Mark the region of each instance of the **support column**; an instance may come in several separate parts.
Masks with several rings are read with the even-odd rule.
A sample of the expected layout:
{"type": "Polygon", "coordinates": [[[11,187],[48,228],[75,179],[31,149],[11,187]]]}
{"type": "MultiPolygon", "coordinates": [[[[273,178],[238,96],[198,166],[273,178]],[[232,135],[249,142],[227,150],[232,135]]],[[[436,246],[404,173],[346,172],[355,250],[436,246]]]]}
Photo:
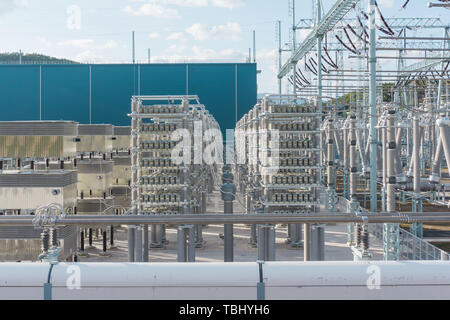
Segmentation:
{"type": "Polygon", "coordinates": [[[178,244],[177,251],[177,262],[195,262],[195,231],[193,225],[182,225],[178,227],[177,240],[178,244]]]}
{"type": "MultiPolygon", "coordinates": [[[[395,110],[390,110],[388,114],[387,123],[387,142],[388,146],[387,155],[387,202],[386,204],[388,213],[395,213],[395,202],[396,198],[395,193],[395,188],[396,180],[394,166],[394,158],[396,153],[395,130],[395,110]]],[[[399,224],[385,223],[383,227],[383,238],[384,260],[399,260],[399,224]]]]}
{"type": "Polygon", "coordinates": [[[304,261],[310,261],[311,257],[311,225],[309,224],[304,224],[304,261]]]}
{"type": "Polygon", "coordinates": [[[144,225],[143,230],[143,262],[149,262],[149,229],[148,225],[144,225]]]}
{"type": "Polygon", "coordinates": [[[135,261],[138,262],[142,262],[143,260],[143,254],[142,239],[143,241],[142,232],[142,227],[140,226],[136,226],[135,231],[136,240],[135,244],[135,248],[136,252],[135,253],[135,261]]]}
{"type": "MultiPolygon", "coordinates": [[[[420,168],[420,159],[419,148],[415,147],[413,149],[414,168],[413,173],[413,187],[414,197],[412,200],[412,211],[416,213],[422,212],[422,204],[420,182],[420,175],[421,177],[420,168]]],[[[420,142],[420,135],[419,120],[417,116],[413,116],[413,142],[414,146],[418,146],[420,142]]],[[[413,223],[411,227],[411,233],[420,238],[424,237],[423,236],[423,227],[422,223],[413,223]]]]}
{"type": "MultiPolygon", "coordinates": [[[[224,227],[224,262],[232,262],[234,261],[233,242],[233,224],[225,224],[224,227]]],[[[233,214],[233,202],[231,201],[224,201],[224,214],[233,214]]]]}
{"type": "Polygon", "coordinates": [[[376,40],[375,17],[375,0],[369,0],[369,17],[368,21],[369,33],[369,73],[370,77],[369,82],[369,95],[370,117],[370,170],[370,212],[377,212],[377,146],[378,145],[376,131],[377,120],[376,99],[376,40]]]}
{"type": "Polygon", "coordinates": [[[275,227],[272,225],[258,225],[258,260],[263,261],[275,261],[275,227]]]}
{"type": "MultiPolygon", "coordinates": [[[[233,202],[235,199],[236,186],[233,183],[234,178],[232,173],[225,169],[229,168],[224,166],[223,169],[222,179],[223,183],[221,187],[221,196],[224,203],[224,214],[233,214],[233,202]]],[[[224,262],[231,262],[234,260],[233,243],[233,224],[224,224],[224,262]]]]}
{"type": "Polygon", "coordinates": [[[128,262],[135,262],[135,231],[134,226],[130,226],[129,224],[128,229],[128,262]]]}

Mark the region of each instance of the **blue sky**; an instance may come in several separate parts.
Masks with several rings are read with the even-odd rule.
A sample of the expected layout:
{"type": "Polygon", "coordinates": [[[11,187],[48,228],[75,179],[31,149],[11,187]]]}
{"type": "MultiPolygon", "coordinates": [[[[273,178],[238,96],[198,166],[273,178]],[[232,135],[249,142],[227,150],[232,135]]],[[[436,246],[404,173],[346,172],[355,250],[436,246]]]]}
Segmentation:
{"type": "MultiPolygon", "coordinates": [[[[287,43],[289,35],[287,27],[291,20],[288,9],[288,0],[153,0],[0,0],[0,52],[22,51],[28,53],[35,52],[84,62],[115,63],[131,61],[131,31],[136,30],[136,61],[145,63],[147,59],[147,48],[151,48],[152,62],[182,62],[187,61],[224,62],[244,62],[248,56],[248,50],[252,45],[252,31],[256,29],[257,41],[257,56],[258,68],[263,71],[259,78],[259,92],[276,92],[277,49],[276,28],[276,20],[283,20],[282,40],[287,43]]],[[[448,23],[450,11],[440,8],[426,8],[427,1],[412,0],[405,10],[399,10],[405,0],[377,0],[385,16],[408,17],[440,17],[448,23]]],[[[297,0],[296,17],[301,18],[311,18],[311,0],[297,0]]],[[[335,1],[331,0],[322,0],[326,12],[335,1]]],[[[299,32],[298,38],[302,39],[307,32],[299,32]]],[[[362,0],[362,8],[366,8],[367,0],[362,0]]]]}

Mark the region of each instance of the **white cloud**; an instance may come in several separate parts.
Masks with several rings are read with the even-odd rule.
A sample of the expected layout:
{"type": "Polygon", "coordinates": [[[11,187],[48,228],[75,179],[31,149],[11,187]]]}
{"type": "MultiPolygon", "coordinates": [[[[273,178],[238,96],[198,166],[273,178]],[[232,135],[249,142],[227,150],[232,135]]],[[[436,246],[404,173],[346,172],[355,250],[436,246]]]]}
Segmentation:
{"type": "Polygon", "coordinates": [[[0,15],[3,14],[10,12],[20,7],[24,8],[29,6],[28,0],[0,0],[0,15]]]}
{"type": "Polygon", "coordinates": [[[172,45],[166,49],[166,52],[170,55],[172,54],[179,55],[184,51],[185,47],[186,46],[175,44],[172,45]]]}
{"type": "Polygon", "coordinates": [[[122,10],[130,15],[137,16],[149,16],[165,18],[178,18],[179,14],[177,10],[173,9],[167,8],[159,4],[152,2],[146,3],[137,8],[133,8],[132,6],[127,6],[122,10]]]}
{"type": "Polygon", "coordinates": [[[152,39],[156,39],[160,37],[160,34],[157,32],[152,32],[149,34],[149,38],[152,39]]]}
{"type": "Polygon", "coordinates": [[[186,40],[185,36],[183,32],[177,32],[170,34],[167,38],[168,40],[181,41],[186,41],[186,40]]]}
{"type": "Polygon", "coordinates": [[[169,63],[182,62],[203,62],[207,61],[216,62],[242,62],[246,61],[246,54],[235,50],[235,49],[216,50],[193,45],[192,49],[192,53],[187,55],[181,55],[185,48],[186,47],[178,45],[173,45],[166,50],[167,55],[158,56],[154,56],[152,59],[153,61],[169,63]]]}
{"type": "Polygon", "coordinates": [[[208,0],[163,0],[161,1],[165,4],[181,6],[190,7],[203,7],[208,5],[208,0]]]}
{"type": "MultiPolygon", "coordinates": [[[[29,1],[27,0],[15,0],[13,1],[14,5],[15,5],[19,7],[28,7],[29,5],[29,1]]],[[[1,0],[4,1],[6,0],[1,0]]]]}
{"type": "Polygon", "coordinates": [[[94,42],[94,40],[90,39],[73,39],[75,40],[70,40],[59,42],[58,41],[57,45],[62,46],[70,46],[84,48],[82,47],[87,47],[93,44],[94,42]]]}
{"type": "MultiPolygon", "coordinates": [[[[123,11],[133,15],[145,15],[162,16],[163,11],[166,14],[176,14],[178,18],[178,12],[174,9],[167,8],[166,6],[191,7],[203,7],[212,6],[224,8],[233,9],[245,5],[245,0],[128,0],[133,3],[138,3],[142,5],[136,9],[130,6],[126,6],[123,11]],[[154,13],[150,13],[153,9],[154,13]]],[[[27,1],[25,0],[16,0],[19,1],[27,1]]]]}
{"type": "Polygon", "coordinates": [[[214,6],[227,8],[231,9],[245,5],[245,2],[242,0],[212,0],[212,3],[214,6]]]}
{"type": "Polygon", "coordinates": [[[197,40],[206,40],[211,38],[214,39],[230,39],[235,41],[240,40],[240,36],[242,32],[239,23],[233,22],[229,22],[224,25],[220,25],[209,27],[205,25],[197,23],[186,29],[186,32],[193,36],[197,40]]]}
{"type": "Polygon", "coordinates": [[[74,60],[80,62],[87,63],[91,62],[90,63],[102,60],[104,58],[101,56],[97,55],[91,50],[85,50],[76,56],[74,60]]]}
{"type": "Polygon", "coordinates": [[[36,39],[44,45],[48,47],[51,46],[52,46],[52,42],[50,41],[45,37],[38,36],[36,39]]]}
{"type": "Polygon", "coordinates": [[[112,40],[108,41],[100,48],[110,49],[118,47],[118,43],[116,41],[112,40]]]}
{"type": "Polygon", "coordinates": [[[201,46],[193,46],[192,49],[193,55],[193,59],[198,61],[217,60],[232,60],[236,61],[239,60],[241,61],[245,59],[246,55],[241,52],[237,51],[234,49],[228,49],[217,51],[213,49],[200,47],[201,46]]]}

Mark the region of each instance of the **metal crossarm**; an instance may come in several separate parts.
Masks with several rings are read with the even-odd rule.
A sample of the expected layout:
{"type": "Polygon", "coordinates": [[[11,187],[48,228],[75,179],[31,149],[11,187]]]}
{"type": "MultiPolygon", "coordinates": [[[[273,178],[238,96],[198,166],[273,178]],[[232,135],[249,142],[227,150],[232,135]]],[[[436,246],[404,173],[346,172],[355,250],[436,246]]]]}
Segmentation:
{"type": "Polygon", "coordinates": [[[303,58],[306,53],[313,49],[316,44],[316,39],[332,29],[348,12],[359,0],[339,0],[335,4],[321,21],[320,24],[315,27],[303,42],[301,46],[297,49],[291,57],[284,65],[281,69],[278,75],[278,78],[283,78],[292,68],[292,66],[302,58],[303,58]]]}

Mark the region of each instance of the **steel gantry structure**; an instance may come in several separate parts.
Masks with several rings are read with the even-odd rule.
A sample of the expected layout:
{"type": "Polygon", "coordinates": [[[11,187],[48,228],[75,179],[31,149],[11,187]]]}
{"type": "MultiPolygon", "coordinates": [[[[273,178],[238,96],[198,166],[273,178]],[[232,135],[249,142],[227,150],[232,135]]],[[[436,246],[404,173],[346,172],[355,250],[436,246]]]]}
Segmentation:
{"type": "MultiPolygon", "coordinates": [[[[349,188],[349,171],[360,170],[369,191],[371,212],[378,212],[379,186],[382,185],[381,206],[384,211],[388,202],[391,212],[395,211],[396,194],[401,190],[402,200],[411,190],[413,212],[422,212],[423,198],[438,206],[436,193],[440,186],[423,187],[419,177],[424,175],[428,166],[440,167],[447,133],[447,121],[438,122],[440,117],[448,116],[448,95],[450,52],[449,24],[438,17],[384,17],[378,4],[373,0],[367,0],[368,10],[362,10],[361,1],[337,0],[323,17],[321,0],[315,0],[312,18],[295,20],[295,4],[293,0],[293,13],[292,36],[290,48],[282,48],[280,30],[279,51],[278,93],[282,95],[282,79],[287,78],[292,86],[292,93],[317,97],[318,112],[323,113],[320,164],[327,167],[331,162],[329,152],[335,152],[338,157],[333,164],[338,169],[344,162],[344,196],[352,200],[348,208],[350,212],[358,212],[365,209],[360,207],[349,188]],[[355,167],[348,163],[344,150],[354,142],[357,159],[355,167]],[[296,30],[311,30],[301,43],[296,42],[296,30]],[[346,68],[343,57],[345,52],[352,52],[348,56],[358,67],[346,68]],[[395,61],[397,67],[386,70],[377,64],[383,61],[395,61]],[[323,96],[335,95],[326,108],[322,108],[323,96]],[[424,30],[433,30],[434,37],[415,35],[424,30]],[[424,189],[433,190],[432,197],[423,196],[424,189]],[[383,104],[388,93],[392,98],[392,104],[383,104]],[[342,111],[346,111],[350,119],[340,119],[342,111]],[[415,178],[415,188],[404,179],[415,178]],[[282,53],[291,52],[283,64],[282,53]],[[330,41],[328,34],[334,35],[338,42],[330,41]],[[436,36],[436,30],[443,30],[442,36],[436,36]],[[353,10],[355,14],[354,18],[346,16],[353,10]],[[328,54],[332,51],[337,53],[334,59],[328,54]],[[405,63],[412,60],[421,60],[411,64],[405,63]],[[339,102],[348,96],[349,102],[339,102]],[[350,122],[355,122],[354,128],[350,129],[350,122]],[[393,125],[399,121],[401,128],[393,125]],[[424,141],[425,134],[430,141],[424,141]],[[340,133],[343,128],[348,132],[340,133]],[[386,52],[383,56],[377,52],[386,52]]],[[[385,224],[385,258],[398,259],[398,244],[399,224],[385,224]]],[[[412,225],[412,233],[421,237],[421,223],[412,225]]],[[[440,174],[432,173],[429,180],[440,181],[440,174]]],[[[441,204],[446,202],[444,190],[441,204]]],[[[327,198],[334,194],[327,189],[327,198]]],[[[330,198],[325,203],[333,203],[330,198]]]]}

